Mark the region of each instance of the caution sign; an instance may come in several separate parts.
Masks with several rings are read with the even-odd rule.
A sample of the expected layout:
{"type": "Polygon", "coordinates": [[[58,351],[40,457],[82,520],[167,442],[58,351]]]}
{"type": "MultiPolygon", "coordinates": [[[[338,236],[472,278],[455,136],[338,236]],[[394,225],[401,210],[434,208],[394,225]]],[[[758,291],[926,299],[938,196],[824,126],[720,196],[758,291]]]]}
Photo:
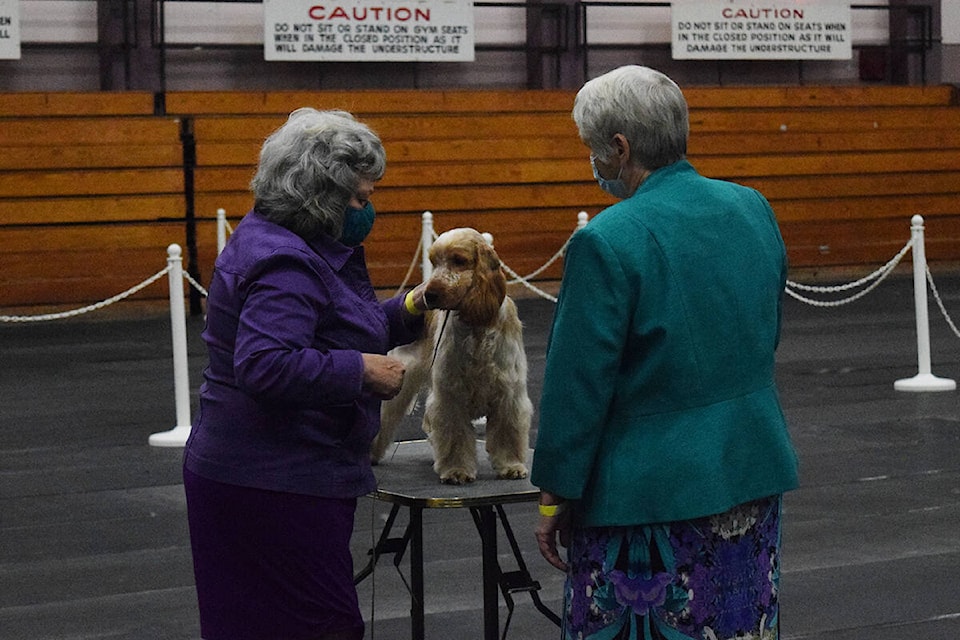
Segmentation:
{"type": "Polygon", "coordinates": [[[0,0],[0,59],[21,59],[21,47],[19,7],[19,0],[0,0]]]}
{"type": "Polygon", "coordinates": [[[672,54],[674,59],[702,59],[809,60],[848,59],[852,58],[851,12],[849,3],[836,0],[771,0],[767,2],[744,0],[674,0],[672,7],[672,54]]]}
{"type": "Polygon", "coordinates": [[[474,60],[474,17],[473,0],[264,0],[264,58],[269,61],[426,61],[445,62],[474,60]]]}

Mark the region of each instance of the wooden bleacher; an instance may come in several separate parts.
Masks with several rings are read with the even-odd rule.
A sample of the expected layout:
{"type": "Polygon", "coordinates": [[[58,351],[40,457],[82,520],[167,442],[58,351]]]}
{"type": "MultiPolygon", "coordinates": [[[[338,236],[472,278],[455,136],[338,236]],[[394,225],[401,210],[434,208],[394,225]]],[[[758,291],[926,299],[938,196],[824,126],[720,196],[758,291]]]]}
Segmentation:
{"type": "MultiPolygon", "coordinates": [[[[172,242],[183,242],[183,173],[178,121],[154,116],[152,93],[0,94],[0,309],[40,305],[80,306],[105,299],[129,288],[165,267],[166,247],[172,242]]],[[[139,294],[139,298],[162,298],[166,286],[139,294]]]]}
{"type": "MultiPolygon", "coordinates": [[[[234,225],[253,203],[248,189],[262,141],[297,106],[350,110],[380,134],[387,149],[388,169],[373,198],[380,215],[367,245],[372,278],[377,286],[388,289],[400,284],[417,248],[422,211],[433,211],[438,232],[460,225],[491,232],[503,260],[522,275],[542,266],[573,232],[581,209],[592,216],[613,201],[597,187],[570,115],[573,91],[437,91],[317,92],[175,92],[165,95],[166,116],[151,116],[152,96],[109,95],[125,105],[111,109],[82,93],[84,104],[68,117],[69,96],[50,94],[24,102],[0,94],[0,309],[16,305],[91,302],[113,295],[162,268],[165,245],[183,241],[184,195],[178,120],[189,120],[196,145],[195,204],[200,277],[207,281],[215,255],[215,213],[223,207],[234,225]],[[94,273],[83,273],[84,265],[96,265],[94,273]]],[[[843,270],[868,272],[888,261],[908,240],[910,217],[919,212],[927,222],[927,254],[931,262],[960,260],[960,108],[954,87],[870,87],[686,88],[691,108],[690,159],[703,174],[755,186],[768,196],[780,220],[793,268],[826,277],[843,270]]],[[[559,262],[539,277],[554,281],[562,275],[559,262]]],[[[164,297],[166,287],[155,287],[145,296],[164,297]]]]}
{"type": "Polygon", "coordinates": [[[894,256],[909,238],[910,218],[917,213],[925,217],[928,261],[960,261],[960,110],[955,87],[930,87],[824,87],[738,90],[703,89],[687,91],[691,107],[690,158],[703,174],[731,180],[756,187],[768,197],[777,215],[794,269],[823,274],[878,267],[894,256]]]}

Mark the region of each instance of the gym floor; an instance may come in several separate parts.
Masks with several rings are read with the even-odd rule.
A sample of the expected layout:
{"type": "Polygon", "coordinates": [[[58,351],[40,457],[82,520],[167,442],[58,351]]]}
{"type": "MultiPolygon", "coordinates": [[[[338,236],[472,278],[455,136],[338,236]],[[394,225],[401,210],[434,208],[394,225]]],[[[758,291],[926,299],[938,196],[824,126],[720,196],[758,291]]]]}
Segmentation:
{"type": "MultiPolygon", "coordinates": [[[[174,427],[175,417],[170,320],[160,311],[132,316],[104,311],[70,320],[0,326],[0,638],[15,640],[198,639],[199,630],[180,471],[182,449],[149,447],[148,435],[174,427]]],[[[782,399],[801,462],[802,487],[785,498],[781,612],[782,639],[879,640],[956,640],[960,635],[960,407],[958,391],[913,393],[894,390],[894,382],[917,374],[917,344],[912,279],[898,274],[858,301],[838,307],[816,308],[787,297],[777,366],[782,399]]],[[[465,509],[429,509],[424,512],[425,631],[427,639],[481,638],[483,625],[480,542],[475,524],[465,509]]],[[[371,639],[410,638],[409,556],[394,565],[386,555],[358,588],[371,639]]],[[[523,557],[546,605],[555,612],[560,606],[562,576],[539,557],[532,535],[536,514],[531,502],[505,506],[523,557]]],[[[539,401],[546,344],[553,304],[544,299],[518,299],[530,366],[530,394],[535,406],[539,401]]],[[[960,343],[931,299],[930,326],[933,374],[952,379],[960,378],[960,343]]],[[[363,497],[359,504],[353,548],[358,569],[383,526],[390,505],[363,497]]],[[[507,636],[527,640],[558,638],[556,627],[519,592],[507,636]]],[[[194,401],[206,358],[200,336],[202,317],[187,319],[191,386],[194,401]]],[[[960,316],[960,274],[936,275],[945,307],[960,316]]],[[[400,430],[404,439],[421,439],[415,416],[400,430]]],[[[499,544],[500,560],[507,571],[514,559],[507,544],[499,544]]],[[[500,626],[509,613],[501,598],[500,626]]]]}

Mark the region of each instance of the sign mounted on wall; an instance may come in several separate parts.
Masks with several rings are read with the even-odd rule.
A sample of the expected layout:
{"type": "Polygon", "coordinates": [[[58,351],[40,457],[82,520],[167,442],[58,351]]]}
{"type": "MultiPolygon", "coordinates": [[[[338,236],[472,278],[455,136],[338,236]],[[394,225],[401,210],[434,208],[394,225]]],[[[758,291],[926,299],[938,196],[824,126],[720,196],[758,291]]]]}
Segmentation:
{"type": "Polygon", "coordinates": [[[672,54],[674,59],[820,60],[847,59],[852,58],[851,11],[849,2],[838,0],[674,0],[672,7],[672,54]]]}
{"type": "Polygon", "coordinates": [[[435,62],[474,61],[474,21],[472,0],[264,0],[264,58],[269,61],[412,61],[435,62]]]}
{"type": "Polygon", "coordinates": [[[0,59],[21,59],[21,47],[19,5],[19,0],[0,0],[0,59]]]}

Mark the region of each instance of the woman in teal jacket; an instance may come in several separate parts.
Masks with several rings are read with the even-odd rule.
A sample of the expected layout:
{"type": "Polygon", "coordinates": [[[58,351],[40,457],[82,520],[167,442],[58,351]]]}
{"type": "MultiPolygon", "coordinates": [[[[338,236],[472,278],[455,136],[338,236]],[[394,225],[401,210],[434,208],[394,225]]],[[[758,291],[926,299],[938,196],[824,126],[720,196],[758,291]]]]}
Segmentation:
{"type": "Polygon", "coordinates": [[[787,264],[785,249],[772,209],[762,194],[743,186],[700,176],[685,158],[689,127],[686,101],[677,85],[663,74],[642,66],[618,68],[585,84],[576,97],[573,114],[600,187],[622,200],[599,214],[571,239],[548,350],[532,479],[541,490],[541,515],[536,534],[542,554],[551,564],[566,571],[564,637],[589,639],[634,638],[764,638],[777,638],[781,494],[798,485],[796,458],[783,416],[774,379],[774,355],[778,340],[787,264]],[[567,562],[558,555],[557,540],[569,548],[567,562]]]}

